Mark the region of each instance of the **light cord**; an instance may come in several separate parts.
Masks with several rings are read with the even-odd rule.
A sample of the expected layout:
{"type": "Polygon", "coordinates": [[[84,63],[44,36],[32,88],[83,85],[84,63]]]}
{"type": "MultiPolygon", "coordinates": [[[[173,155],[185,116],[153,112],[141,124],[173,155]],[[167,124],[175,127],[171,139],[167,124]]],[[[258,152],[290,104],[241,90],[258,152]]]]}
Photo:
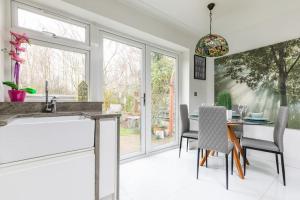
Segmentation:
{"type": "Polygon", "coordinates": [[[210,9],[210,34],[211,36],[212,28],[212,13],[210,9]]]}

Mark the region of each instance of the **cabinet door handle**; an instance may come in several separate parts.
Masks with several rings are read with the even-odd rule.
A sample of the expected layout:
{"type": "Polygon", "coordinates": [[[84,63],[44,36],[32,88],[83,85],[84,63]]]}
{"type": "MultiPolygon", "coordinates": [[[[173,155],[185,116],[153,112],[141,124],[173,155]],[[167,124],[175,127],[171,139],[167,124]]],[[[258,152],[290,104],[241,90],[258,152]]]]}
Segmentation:
{"type": "Polygon", "coordinates": [[[143,96],[143,103],[145,107],[146,105],[146,93],[144,93],[143,96]]]}

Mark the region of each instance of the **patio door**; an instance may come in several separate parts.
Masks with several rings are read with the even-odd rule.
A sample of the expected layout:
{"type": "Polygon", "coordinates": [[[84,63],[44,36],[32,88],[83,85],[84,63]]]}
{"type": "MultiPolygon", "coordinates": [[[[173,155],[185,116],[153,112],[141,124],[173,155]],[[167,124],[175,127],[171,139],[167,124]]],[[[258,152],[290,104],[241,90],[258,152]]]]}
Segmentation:
{"type": "Polygon", "coordinates": [[[125,159],[140,155],[145,154],[145,93],[145,45],[113,35],[107,34],[103,34],[103,57],[104,97],[103,110],[107,112],[116,112],[121,114],[120,125],[120,147],[121,159],[125,159]]]}
{"type": "Polygon", "coordinates": [[[177,128],[177,114],[176,110],[177,106],[177,70],[178,62],[177,55],[154,47],[147,46],[146,58],[147,64],[146,72],[147,80],[147,104],[146,108],[147,118],[147,137],[147,151],[154,151],[173,146],[178,145],[177,128]]]}
{"type": "Polygon", "coordinates": [[[154,48],[144,44],[103,32],[103,58],[104,96],[103,111],[112,112],[117,112],[121,114],[120,139],[120,143],[121,159],[125,159],[148,154],[148,153],[178,144],[178,139],[176,133],[176,124],[177,82],[177,55],[169,52],[154,48]]]}

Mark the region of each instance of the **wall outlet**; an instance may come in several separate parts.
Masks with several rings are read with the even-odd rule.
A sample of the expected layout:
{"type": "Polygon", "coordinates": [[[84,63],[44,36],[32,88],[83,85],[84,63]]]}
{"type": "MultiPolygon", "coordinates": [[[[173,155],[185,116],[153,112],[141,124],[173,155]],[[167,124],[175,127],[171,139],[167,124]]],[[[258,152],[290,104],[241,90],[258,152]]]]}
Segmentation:
{"type": "Polygon", "coordinates": [[[194,96],[197,96],[197,92],[194,92],[194,96]]]}

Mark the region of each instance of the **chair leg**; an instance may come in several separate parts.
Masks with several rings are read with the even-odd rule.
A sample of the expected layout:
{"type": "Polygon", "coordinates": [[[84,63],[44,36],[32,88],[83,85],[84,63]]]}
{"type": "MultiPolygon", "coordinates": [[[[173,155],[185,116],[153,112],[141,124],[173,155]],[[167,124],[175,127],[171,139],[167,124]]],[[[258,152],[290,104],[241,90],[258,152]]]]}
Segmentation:
{"type": "Polygon", "coordinates": [[[225,155],[226,161],[226,190],[228,190],[228,154],[225,155]]]}
{"type": "Polygon", "coordinates": [[[246,150],[247,152],[246,147],[243,147],[244,154],[243,157],[244,173],[244,177],[246,174],[246,163],[247,155],[246,150]]]}
{"type": "Polygon", "coordinates": [[[233,175],[233,167],[234,163],[233,158],[234,160],[234,154],[233,156],[234,152],[232,149],[231,156],[231,175],[233,175]]]}
{"type": "Polygon", "coordinates": [[[283,153],[281,153],[281,160],[282,168],[283,182],[284,186],[286,186],[285,170],[284,159],[283,153]]]}
{"type": "Polygon", "coordinates": [[[206,149],[205,151],[206,163],[205,161],[206,165],[206,169],[208,166],[208,151],[206,149]]]}
{"type": "Polygon", "coordinates": [[[198,148],[197,157],[197,178],[198,180],[199,168],[199,160],[200,152],[200,148],[198,148]]]}
{"type": "Polygon", "coordinates": [[[279,166],[278,159],[278,155],[279,154],[275,153],[276,162],[277,172],[279,175],[279,166]]]}
{"type": "Polygon", "coordinates": [[[179,157],[180,159],[182,145],[182,138],[183,140],[182,135],[180,139],[179,153],[179,157]]]}
{"type": "Polygon", "coordinates": [[[188,152],[189,139],[187,137],[187,139],[186,152],[188,152]]]}

